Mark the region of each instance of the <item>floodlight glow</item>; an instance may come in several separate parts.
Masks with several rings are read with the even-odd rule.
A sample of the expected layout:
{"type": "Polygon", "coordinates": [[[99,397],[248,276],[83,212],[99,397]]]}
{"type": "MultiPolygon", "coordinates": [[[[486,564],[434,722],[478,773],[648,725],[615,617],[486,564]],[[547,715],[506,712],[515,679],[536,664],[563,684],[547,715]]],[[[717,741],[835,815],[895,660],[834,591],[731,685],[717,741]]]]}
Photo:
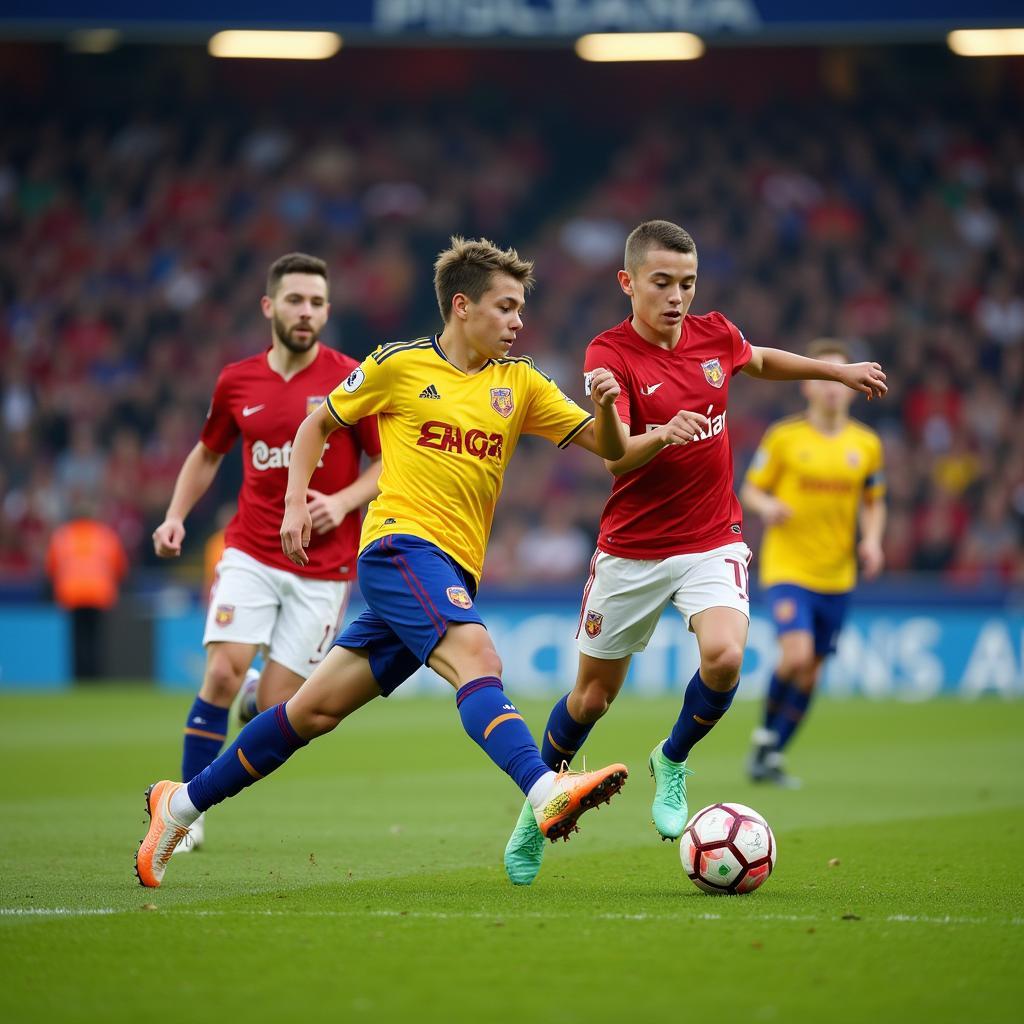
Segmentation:
{"type": "Polygon", "coordinates": [[[72,52],[90,54],[102,54],[110,52],[117,48],[121,40],[121,32],[116,29],[106,28],[86,29],[71,32],[68,38],[68,47],[72,52]]]}
{"type": "Polygon", "coordinates": [[[666,32],[662,33],[622,33],[590,34],[580,37],[575,44],[576,53],[581,59],[596,62],[631,61],[665,61],[692,60],[701,57],[705,50],[704,42],[694,34],[682,32],[666,32]]]}
{"type": "Polygon", "coordinates": [[[330,58],[338,52],[342,45],[342,37],[331,32],[272,31],[225,30],[217,33],[209,40],[208,51],[212,56],[224,58],[319,60],[330,58]]]}
{"type": "Polygon", "coordinates": [[[993,29],[954,30],[947,35],[947,42],[951,50],[958,55],[967,57],[1024,56],[1024,28],[1002,28],[993,29]]]}

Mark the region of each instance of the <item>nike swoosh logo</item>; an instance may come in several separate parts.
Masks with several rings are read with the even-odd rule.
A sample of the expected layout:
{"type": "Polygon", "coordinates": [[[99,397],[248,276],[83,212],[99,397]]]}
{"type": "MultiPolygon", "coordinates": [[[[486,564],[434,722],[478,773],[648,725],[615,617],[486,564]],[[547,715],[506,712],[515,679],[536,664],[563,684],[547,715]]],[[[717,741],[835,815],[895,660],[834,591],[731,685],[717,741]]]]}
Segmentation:
{"type": "Polygon", "coordinates": [[[644,390],[645,395],[652,395],[656,390],[662,386],[663,382],[658,383],[650,386],[644,390]]]}
{"type": "Polygon", "coordinates": [[[247,406],[243,407],[242,412],[242,417],[248,417],[265,408],[265,403],[251,407],[247,406]]]}

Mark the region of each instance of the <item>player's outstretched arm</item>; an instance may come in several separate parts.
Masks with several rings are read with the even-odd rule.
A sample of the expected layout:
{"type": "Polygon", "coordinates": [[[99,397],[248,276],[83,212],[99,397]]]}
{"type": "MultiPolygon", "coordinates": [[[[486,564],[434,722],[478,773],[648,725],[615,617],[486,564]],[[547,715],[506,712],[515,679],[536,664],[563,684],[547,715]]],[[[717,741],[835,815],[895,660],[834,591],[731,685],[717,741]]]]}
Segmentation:
{"type": "Polygon", "coordinates": [[[626,449],[627,432],[615,407],[615,402],[620,393],[620,388],[610,370],[598,368],[588,374],[590,396],[594,403],[594,420],[573,438],[574,443],[600,456],[606,460],[621,458],[626,449]]]}
{"type": "Polygon", "coordinates": [[[381,457],[377,456],[350,485],[332,494],[327,494],[311,488],[307,488],[308,506],[313,528],[318,534],[323,534],[338,527],[349,513],[365,505],[379,494],[379,478],[382,466],[381,457]]]}
{"type": "Polygon", "coordinates": [[[874,362],[844,364],[815,359],[778,349],[752,346],[752,359],[741,368],[744,373],[757,378],[777,381],[800,380],[831,380],[840,382],[854,390],[865,393],[869,400],[874,397],[882,397],[887,393],[886,376],[879,364],[874,362]]]}
{"type": "Polygon", "coordinates": [[[213,481],[223,457],[221,453],[215,452],[200,441],[187,456],[178,474],[164,521],[157,527],[152,536],[155,553],[159,558],[180,557],[185,532],[184,521],[188,514],[213,481]]]}
{"type": "Polygon", "coordinates": [[[322,456],[326,439],[340,425],[323,402],[318,408],[302,421],[294,438],[290,459],[284,513],[280,533],[283,553],[294,563],[301,566],[309,564],[305,549],[309,545],[312,522],[307,503],[308,483],[318,462],[322,456]]]}

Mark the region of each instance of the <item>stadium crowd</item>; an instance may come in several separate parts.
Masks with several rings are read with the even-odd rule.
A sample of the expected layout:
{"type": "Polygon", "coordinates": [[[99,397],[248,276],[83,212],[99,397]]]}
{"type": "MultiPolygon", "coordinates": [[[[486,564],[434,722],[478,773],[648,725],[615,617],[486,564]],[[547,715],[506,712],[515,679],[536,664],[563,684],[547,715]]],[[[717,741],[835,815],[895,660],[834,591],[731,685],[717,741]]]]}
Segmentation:
{"type": "MultiPolygon", "coordinates": [[[[937,573],[960,582],[1024,582],[1024,143],[1012,115],[980,100],[949,108],[920,101],[838,106],[809,99],[799,109],[701,109],[624,126],[587,149],[555,119],[496,120],[481,113],[425,123],[416,117],[335,117],[330,130],[280,120],[131,116],[120,122],[24,121],[0,146],[0,579],[38,576],[48,536],[81,499],[98,500],[138,567],[153,563],[148,534],[162,517],[177,470],[195,442],[218,370],[269,342],[258,304],[267,265],[295,248],[323,256],[331,266],[332,314],[325,340],[360,358],[379,342],[435,332],[439,322],[431,284],[431,261],[451,233],[483,234],[536,260],[537,279],[518,346],[581,402],[583,351],[593,335],[624,318],[628,306],[615,281],[626,233],[652,215],[676,220],[694,234],[701,264],[694,313],[721,308],[754,343],[800,350],[820,334],[845,338],[859,356],[884,363],[891,389],[887,400],[853,408],[885,438],[891,515],[886,544],[889,571],[937,573]]],[[[596,459],[531,441],[523,445],[507,476],[486,570],[488,581],[513,585],[582,581],[610,480],[596,459]]],[[[729,422],[739,474],[768,422],[802,407],[796,385],[749,386],[740,377],[731,396],[729,422]]],[[[188,523],[193,559],[239,484],[238,468],[221,476],[188,523]]]]}

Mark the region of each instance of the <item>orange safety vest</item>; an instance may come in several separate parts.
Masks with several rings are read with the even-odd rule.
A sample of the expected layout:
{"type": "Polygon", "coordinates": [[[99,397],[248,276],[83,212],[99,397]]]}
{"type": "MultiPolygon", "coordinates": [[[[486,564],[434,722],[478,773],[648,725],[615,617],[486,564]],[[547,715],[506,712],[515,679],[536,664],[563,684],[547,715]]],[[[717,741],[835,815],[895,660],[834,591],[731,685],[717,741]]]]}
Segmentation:
{"type": "Polygon", "coordinates": [[[108,525],[89,519],[79,519],[68,523],[57,529],[51,537],[46,558],[46,569],[53,581],[56,600],[63,608],[72,609],[83,607],[105,609],[116,603],[119,583],[128,570],[128,560],[118,535],[108,525]]]}

